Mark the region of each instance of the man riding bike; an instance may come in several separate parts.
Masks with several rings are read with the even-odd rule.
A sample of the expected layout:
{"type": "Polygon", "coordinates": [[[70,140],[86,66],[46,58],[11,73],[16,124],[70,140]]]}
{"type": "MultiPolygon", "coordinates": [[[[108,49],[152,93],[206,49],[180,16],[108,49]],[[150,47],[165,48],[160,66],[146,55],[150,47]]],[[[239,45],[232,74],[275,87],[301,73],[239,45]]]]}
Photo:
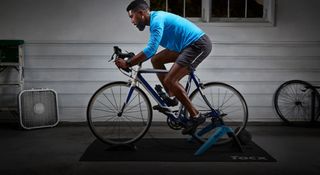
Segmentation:
{"type": "Polygon", "coordinates": [[[196,68],[210,53],[212,48],[212,44],[209,38],[201,29],[191,22],[186,19],[171,13],[160,11],[149,11],[149,5],[143,0],[134,0],[127,6],[127,11],[132,23],[141,31],[145,30],[145,26],[150,26],[150,37],[147,46],[139,53],[130,59],[126,61],[122,58],[118,58],[115,63],[120,68],[125,69],[140,63],[141,62],[151,59],[152,64],[155,69],[166,69],[165,64],[174,62],[173,65],[167,74],[156,74],[169,96],[164,97],[168,106],[173,106],[177,105],[177,98],[185,107],[190,115],[190,120],[182,131],[182,134],[192,134],[199,125],[205,122],[206,118],[193,106],[184,88],[179,82],[184,76],[188,75],[190,71],[196,68]],[[165,49],[157,53],[156,53],[160,44],[165,49]]]}

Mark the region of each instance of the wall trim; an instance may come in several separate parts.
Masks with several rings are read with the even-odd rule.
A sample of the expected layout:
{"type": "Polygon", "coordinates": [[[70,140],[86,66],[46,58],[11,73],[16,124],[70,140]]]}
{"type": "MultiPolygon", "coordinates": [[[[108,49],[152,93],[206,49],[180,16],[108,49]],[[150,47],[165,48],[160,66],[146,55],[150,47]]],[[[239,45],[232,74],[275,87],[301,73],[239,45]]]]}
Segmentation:
{"type": "MultiPolygon", "coordinates": [[[[320,46],[320,41],[215,41],[211,43],[213,44],[224,45],[316,45],[320,46]]],[[[115,41],[81,41],[83,40],[75,41],[67,41],[69,40],[63,41],[55,40],[43,41],[31,40],[29,41],[25,41],[26,46],[27,45],[44,45],[67,44],[85,44],[96,45],[105,44],[110,45],[129,44],[139,44],[144,45],[147,43],[145,42],[129,42],[123,41],[119,42],[115,41]]]]}

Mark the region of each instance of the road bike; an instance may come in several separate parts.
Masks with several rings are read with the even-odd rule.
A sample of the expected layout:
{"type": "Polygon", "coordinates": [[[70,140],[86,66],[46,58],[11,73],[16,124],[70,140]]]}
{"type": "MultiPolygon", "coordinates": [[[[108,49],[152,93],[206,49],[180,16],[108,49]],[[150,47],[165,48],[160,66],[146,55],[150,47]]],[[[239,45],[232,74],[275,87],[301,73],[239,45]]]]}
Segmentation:
{"type": "MultiPolygon", "coordinates": [[[[179,130],[185,127],[189,119],[189,114],[181,103],[176,110],[169,107],[154,88],[148,82],[143,76],[143,74],[164,74],[169,72],[167,70],[149,69],[143,69],[141,63],[138,65],[125,70],[119,69],[122,73],[130,78],[128,82],[122,81],[118,81],[105,84],[95,92],[88,103],[87,112],[87,120],[92,133],[100,140],[105,143],[114,145],[129,144],[133,144],[142,138],[147,132],[152,123],[153,110],[157,110],[165,115],[167,124],[172,129],[179,130]],[[157,104],[152,109],[149,96],[153,97],[157,104]]],[[[195,75],[195,70],[192,70],[188,76],[185,88],[193,104],[200,112],[206,116],[206,121],[198,127],[191,135],[196,140],[203,143],[214,133],[217,127],[223,125],[229,125],[235,131],[235,135],[239,134],[246,126],[248,119],[248,110],[246,102],[242,95],[236,89],[229,85],[221,82],[212,82],[202,83],[199,78],[195,75]],[[192,81],[195,86],[193,91],[190,92],[192,81]]],[[[114,46],[114,53],[109,62],[117,58],[124,58],[129,59],[135,55],[132,53],[123,53],[119,47],[114,46]]],[[[232,138],[225,136],[218,140],[217,144],[229,142],[232,138]]]]}

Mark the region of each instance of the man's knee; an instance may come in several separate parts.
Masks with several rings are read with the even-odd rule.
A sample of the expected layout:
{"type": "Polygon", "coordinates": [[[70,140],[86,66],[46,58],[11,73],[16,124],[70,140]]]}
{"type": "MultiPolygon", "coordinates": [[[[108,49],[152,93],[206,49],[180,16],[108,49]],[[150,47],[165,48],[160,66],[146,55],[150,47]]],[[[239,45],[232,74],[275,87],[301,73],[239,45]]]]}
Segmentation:
{"type": "Polygon", "coordinates": [[[157,57],[152,57],[151,60],[152,65],[155,66],[158,64],[159,64],[157,60],[157,57]]]}
{"type": "Polygon", "coordinates": [[[151,62],[154,67],[158,68],[160,68],[158,67],[163,65],[161,57],[158,55],[156,55],[151,58],[151,62]]]}

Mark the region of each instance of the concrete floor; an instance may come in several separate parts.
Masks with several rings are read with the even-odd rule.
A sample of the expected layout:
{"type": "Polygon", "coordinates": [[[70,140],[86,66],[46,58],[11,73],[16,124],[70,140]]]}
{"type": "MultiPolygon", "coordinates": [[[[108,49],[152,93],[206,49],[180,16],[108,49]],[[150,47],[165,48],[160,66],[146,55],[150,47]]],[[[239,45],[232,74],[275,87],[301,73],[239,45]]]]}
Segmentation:
{"type": "MultiPolygon", "coordinates": [[[[252,133],[254,142],[263,148],[277,160],[277,162],[261,163],[241,163],[223,162],[189,163],[163,162],[80,162],[79,159],[86,149],[95,139],[86,125],[72,124],[67,124],[63,123],[54,128],[41,129],[29,131],[22,130],[13,124],[0,124],[0,135],[1,141],[0,148],[1,152],[0,161],[0,175],[20,174],[27,175],[36,175],[40,174],[49,175],[77,175],[88,174],[93,175],[102,174],[106,175],[119,174],[127,174],[152,175],[159,174],[163,175],[170,174],[236,174],[285,175],[297,174],[310,175],[320,175],[320,127],[292,127],[276,125],[250,125],[246,128],[252,133]]],[[[154,137],[179,137],[180,132],[171,131],[168,127],[160,126],[152,126],[149,133],[154,137]]]]}

